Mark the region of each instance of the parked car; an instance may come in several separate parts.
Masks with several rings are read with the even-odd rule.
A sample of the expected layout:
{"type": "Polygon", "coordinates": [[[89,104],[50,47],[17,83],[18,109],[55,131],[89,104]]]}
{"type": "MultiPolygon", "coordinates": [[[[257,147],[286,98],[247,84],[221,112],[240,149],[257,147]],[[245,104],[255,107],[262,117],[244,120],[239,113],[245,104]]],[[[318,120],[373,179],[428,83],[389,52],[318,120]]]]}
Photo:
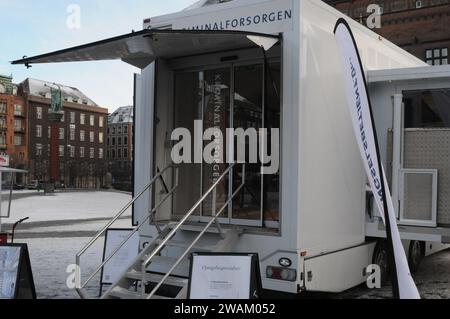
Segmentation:
{"type": "Polygon", "coordinates": [[[43,189],[44,182],[42,181],[35,180],[31,181],[27,186],[27,189],[32,190],[43,189]]]}
{"type": "Polygon", "coordinates": [[[31,180],[27,186],[27,189],[32,190],[37,189],[38,187],[39,182],[37,180],[33,180],[32,182],[31,180]]]}
{"type": "Polygon", "coordinates": [[[14,184],[13,189],[16,190],[23,190],[25,189],[25,185],[21,184],[14,184]]]}

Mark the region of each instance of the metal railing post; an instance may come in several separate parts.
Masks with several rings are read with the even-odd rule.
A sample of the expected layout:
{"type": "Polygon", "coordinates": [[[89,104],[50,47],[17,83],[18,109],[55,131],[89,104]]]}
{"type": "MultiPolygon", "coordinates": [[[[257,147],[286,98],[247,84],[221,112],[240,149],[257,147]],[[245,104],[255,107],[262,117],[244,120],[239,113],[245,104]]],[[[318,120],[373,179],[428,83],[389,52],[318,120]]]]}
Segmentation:
{"type": "Polygon", "coordinates": [[[89,241],[89,242],[76,256],[76,280],[81,281],[76,285],[76,289],[81,298],[85,299],[87,297],[84,289],[88,284],[100,271],[118,252],[151,217],[153,213],[159,209],[175,191],[179,186],[178,181],[172,189],[153,209],[148,215],[130,234],[113,252],[109,257],[105,259],[92,275],[83,283],[81,279],[81,258],[94,243],[103,236],[110,227],[144,194],[150,189],[152,188],[155,183],[167,170],[171,168],[178,171],[178,166],[170,165],[153,177],[149,184],[146,185],[143,190],[121,209],[118,214],[113,217],[101,231],[99,231],[95,237],[89,241]]]}
{"type": "MultiPolygon", "coordinates": [[[[236,196],[243,188],[245,184],[245,164],[243,164],[243,177],[241,185],[237,189],[228,200],[217,213],[213,217],[191,244],[184,252],[150,293],[146,299],[151,299],[156,293],[159,289],[185,258],[212,225],[214,223],[218,222],[218,219],[223,212],[232,202],[236,196]]],[[[233,167],[237,163],[235,163],[223,174],[213,186],[191,210],[185,217],[191,215],[191,211],[195,211],[200,204],[204,201],[211,192],[213,193],[213,197],[215,197],[214,192],[219,183],[227,174],[231,172],[233,167]]],[[[142,269],[146,269],[151,260],[155,256],[152,254],[143,264],[142,269]]],[[[167,242],[163,241],[159,247],[155,250],[159,251],[167,242]]],[[[184,222],[185,221],[181,221],[176,227],[177,231],[181,227],[184,222]]],[[[172,238],[172,234],[174,230],[165,238],[168,239],[172,238]]],[[[145,292],[142,293],[145,295],[145,292]]]]}

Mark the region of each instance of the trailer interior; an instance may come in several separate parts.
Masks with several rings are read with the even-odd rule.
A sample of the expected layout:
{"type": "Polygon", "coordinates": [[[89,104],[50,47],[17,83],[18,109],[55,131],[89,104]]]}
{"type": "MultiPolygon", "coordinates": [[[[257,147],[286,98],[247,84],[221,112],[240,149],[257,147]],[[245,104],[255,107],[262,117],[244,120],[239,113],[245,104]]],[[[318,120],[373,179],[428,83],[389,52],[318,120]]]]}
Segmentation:
{"type": "MultiPolygon", "coordinates": [[[[176,142],[170,140],[171,132],[178,128],[187,128],[192,137],[196,137],[194,122],[201,127],[201,133],[211,128],[217,129],[225,135],[228,128],[248,130],[253,127],[258,133],[263,127],[269,131],[280,128],[282,112],[281,103],[281,46],[279,42],[266,52],[259,48],[224,51],[210,54],[159,60],[156,67],[155,130],[155,172],[171,164],[171,150],[176,142]]],[[[247,137],[245,143],[246,164],[244,172],[241,165],[232,168],[230,173],[218,185],[216,206],[220,208],[231,200],[220,219],[221,224],[228,225],[245,226],[254,230],[261,228],[277,232],[280,224],[280,169],[277,174],[265,175],[261,173],[263,164],[259,158],[257,163],[250,163],[250,152],[257,149],[247,137]],[[242,183],[243,187],[236,193],[237,189],[242,183]]],[[[181,219],[229,167],[227,163],[209,163],[203,162],[179,163],[178,187],[169,206],[158,214],[158,220],[181,219]]],[[[192,222],[206,222],[215,214],[212,196],[208,196],[191,219],[192,222]]],[[[225,161],[232,152],[233,159],[227,162],[237,162],[237,138],[222,140],[224,148],[216,155],[225,161]]],[[[173,176],[166,181],[170,188],[174,186],[175,179],[173,176]]],[[[196,150],[193,139],[190,148],[196,152],[202,152],[203,148],[196,150]]],[[[156,187],[154,197],[161,193],[156,187]]],[[[203,141],[204,147],[211,141],[203,141]]]]}

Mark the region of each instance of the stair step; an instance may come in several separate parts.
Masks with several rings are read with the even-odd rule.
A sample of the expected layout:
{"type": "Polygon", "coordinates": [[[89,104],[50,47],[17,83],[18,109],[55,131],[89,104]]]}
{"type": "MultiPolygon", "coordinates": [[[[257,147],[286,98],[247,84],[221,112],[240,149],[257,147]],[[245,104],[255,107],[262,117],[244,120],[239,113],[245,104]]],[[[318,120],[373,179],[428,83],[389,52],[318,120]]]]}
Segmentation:
{"type": "MultiPolygon", "coordinates": [[[[169,247],[181,248],[186,249],[190,246],[190,243],[187,243],[183,241],[170,240],[172,241],[167,242],[166,246],[169,247]]],[[[194,246],[191,251],[210,252],[214,250],[214,247],[212,246],[194,246]]],[[[157,240],[156,242],[158,245],[162,243],[164,241],[162,240],[157,240]]]]}
{"type": "MultiPolygon", "coordinates": [[[[121,299],[130,300],[136,300],[143,299],[141,293],[139,292],[135,292],[119,287],[115,287],[114,289],[110,291],[109,296],[121,299]]],[[[152,299],[171,300],[171,298],[164,297],[160,296],[153,296],[152,299]]],[[[144,295],[144,299],[148,297],[148,295],[144,295]]]]}
{"type": "MultiPolygon", "coordinates": [[[[189,224],[191,225],[182,225],[180,228],[180,230],[199,233],[203,231],[205,227],[205,225],[203,224],[199,225],[195,225],[189,224]]],[[[220,232],[216,226],[214,225],[213,225],[207,229],[206,232],[206,233],[213,234],[220,234],[220,232]]],[[[227,232],[231,230],[232,229],[222,228],[223,233],[226,234],[227,232]]],[[[169,227],[173,228],[177,225],[172,225],[169,227]]]]}
{"type": "MultiPolygon", "coordinates": [[[[188,279],[181,278],[170,276],[172,277],[169,277],[165,280],[164,285],[169,285],[179,287],[184,287],[188,284],[188,279]]],[[[145,280],[149,283],[158,283],[162,280],[164,276],[159,274],[147,273],[145,276],[145,280]]],[[[142,280],[142,273],[137,271],[130,271],[126,276],[127,278],[135,280],[142,280]]]]}
{"type": "MultiPolygon", "coordinates": [[[[177,262],[178,258],[169,257],[161,256],[156,256],[153,260],[149,266],[148,271],[155,273],[160,273],[165,274],[177,262]]],[[[175,270],[172,275],[180,277],[189,277],[190,267],[190,262],[188,259],[184,259],[180,264],[175,270]]],[[[144,259],[145,260],[148,256],[145,256],[144,259]]]]}

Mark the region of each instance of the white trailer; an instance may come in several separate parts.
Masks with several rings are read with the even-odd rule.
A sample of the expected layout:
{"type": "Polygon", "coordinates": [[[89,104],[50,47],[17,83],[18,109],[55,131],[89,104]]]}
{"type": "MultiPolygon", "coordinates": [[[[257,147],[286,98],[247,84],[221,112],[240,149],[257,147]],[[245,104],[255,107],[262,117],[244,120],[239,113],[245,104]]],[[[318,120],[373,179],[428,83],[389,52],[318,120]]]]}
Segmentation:
{"type": "MultiPolygon", "coordinates": [[[[375,260],[382,263],[384,252],[381,243],[386,234],[375,214],[370,214],[370,196],[367,192],[366,179],[348,110],[333,28],[342,14],[319,0],[237,0],[145,20],[143,31],[74,48],[15,62],[24,64],[109,59],[120,59],[142,69],[136,76],[135,93],[135,195],[133,201],[119,213],[112,223],[130,206],[134,204],[134,222],[142,240],[142,253],[104,297],[109,298],[185,297],[189,261],[186,257],[190,251],[250,252],[259,254],[264,289],[295,294],[305,291],[342,292],[366,281],[365,269],[375,260]],[[280,128],[281,167],[277,174],[261,175],[262,164],[247,164],[213,165],[205,163],[173,165],[171,153],[174,143],[170,138],[174,128],[185,127],[195,136],[194,120],[200,121],[202,130],[215,126],[222,128],[280,128]],[[278,42],[265,53],[257,44],[278,42]]],[[[379,131],[386,142],[392,125],[392,79],[386,80],[384,91],[380,89],[382,76],[389,77],[392,69],[428,68],[426,64],[354,21],[348,19],[357,40],[366,70],[370,75],[379,125],[384,125],[379,131]]],[[[447,235],[432,236],[446,227],[414,227],[401,228],[405,239],[420,242],[430,241],[440,244],[449,239],[447,235]]],[[[89,247],[104,234],[110,222],[77,257],[78,263],[89,247]]],[[[79,292],[85,298],[87,283],[82,282],[79,292]]],[[[393,183],[398,186],[400,176],[393,174],[393,183]]],[[[403,170],[396,154],[396,169],[403,170]]],[[[383,153],[387,162],[387,143],[383,153]]],[[[230,142],[225,148],[235,149],[230,142]]]]}

